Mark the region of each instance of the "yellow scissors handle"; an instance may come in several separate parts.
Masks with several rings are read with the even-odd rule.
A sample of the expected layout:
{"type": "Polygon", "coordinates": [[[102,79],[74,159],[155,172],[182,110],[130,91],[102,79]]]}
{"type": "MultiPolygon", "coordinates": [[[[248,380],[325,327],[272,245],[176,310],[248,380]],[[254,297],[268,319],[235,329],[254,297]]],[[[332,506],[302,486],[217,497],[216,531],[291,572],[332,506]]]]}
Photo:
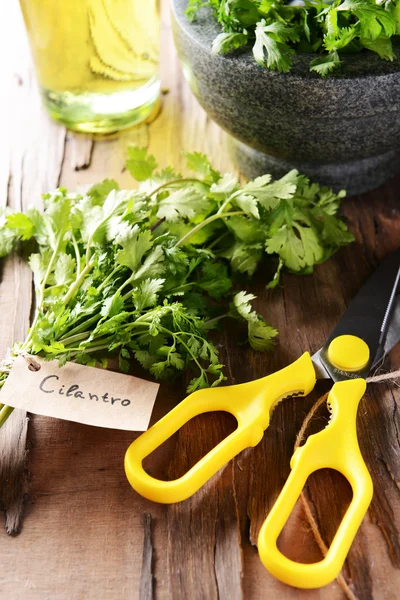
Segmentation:
{"type": "Polygon", "coordinates": [[[356,418],[358,405],[366,389],[365,379],[354,379],[334,384],[327,400],[332,410],[331,422],[325,430],[309,437],[305,445],[297,449],[291,459],[292,470],[288,479],[259,533],[258,544],[259,555],[264,565],[270,573],[285,583],[300,588],[317,588],[328,584],[338,576],[354,538],[371,501],[373,493],[372,481],[359,449],[356,428],[356,418]],[[311,564],[298,563],[287,558],[278,550],[277,539],[293,509],[310,474],[321,468],[332,468],[342,473],[352,486],[353,498],[341,522],[325,558],[319,562],[311,564]]]}
{"type": "Polygon", "coordinates": [[[305,396],[313,389],[316,380],[315,371],[309,353],[306,353],[296,361],[284,369],[258,380],[243,384],[196,391],[185,399],[163,418],[133,442],[128,449],[125,456],[125,469],[127,477],[132,487],[143,496],[151,500],[162,503],[172,503],[181,501],[191,496],[225,464],[244,449],[258,444],[268,426],[272,408],[280,400],[291,395],[305,396]],[[234,415],[238,423],[237,429],[216,446],[180,478],[172,481],[163,481],[155,479],[144,471],[142,461],[193,417],[210,411],[226,411],[234,415]]]}

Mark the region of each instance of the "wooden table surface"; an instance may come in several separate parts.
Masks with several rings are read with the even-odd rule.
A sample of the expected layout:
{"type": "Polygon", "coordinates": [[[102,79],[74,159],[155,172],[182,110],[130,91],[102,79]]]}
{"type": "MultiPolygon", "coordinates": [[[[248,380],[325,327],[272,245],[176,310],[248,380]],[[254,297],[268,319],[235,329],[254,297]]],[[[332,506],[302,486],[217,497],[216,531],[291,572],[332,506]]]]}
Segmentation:
{"type": "MultiPolygon", "coordinates": [[[[323,386],[308,398],[288,401],[278,406],[264,440],[254,449],[243,453],[189,500],[173,506],[157,505],[142,498],[129,487],[123,471],[123,454],[134,436],[130,433],[107,430],[31,415],[29,420],[17,410],[0,433],[0,504],[4,508],[5,530],[0,537],[0,598],[10,600],[127,600],[135,599],[184,600],[339,599],[346,596],[337,581],[321,590],[301,591],[279,583],[262,568],[255,545],[259,527],[286,479],[296,433],[323,386]]],[[[163,95],[161,112],[156,121],[98,141],[76,135],[49,120],[41,107],[17,1],[0,6],[0,39],[1,73],[0,104],[3,128],[0,144],[0,203],[21,210],[32,204],[41,205],[41,193],[60,185],[71,188],[113,176],[123,186],[133,185],[123,166],[129,142],[149,147],[163,165],[182,166],[181,150],[197,150],[207,153],[219,170],[233,170],[224,133],[206,116],[186,84],[172,43],[166,9],[162,45],[162,80],[168,92],[163,95]]],[[[276,350],[266,355],[238,345],[234,328],[218,337],[229,383],[245,382],[283,367],[307,349],[317,350],[353,295],[385,254],[398,247],[400,236],[400,177],[372,193],[345,201],[344,210],[358,241],[305,277],[284,275],[284,287],[273,292],[266,291],[262,274],[247,286],[258,296],[257,309],[281,332],[276,350]]],[[[399,389],[391,383],[371,386],[359,409],[358,428],[361,448],[375,483],[374,499],[352,547],[343,574],[354,596],[360,599],[393,600],[400,597],[400,444],[399,389]]],[[[174,477],[229,431],[232,422],[225,415],[208,414],[181,431],[147,464],[154,475],[174,477]]],[[[14,341],[23,339],[31,315],[32,285],[29,268],[16,256],[2,262],[0,290],[0,356],[14,341]]],[[[328,471],[311,478],[306,491],[324,540],[329,543],[350,496],[348,486],[338,474],[328,471]]],[[[283,534],[283,546],[290,555],[308,561],[321,559],[301,508],[283,534]]],[[[184,397],[185,381],[161,385],[152,420],[157,419],[184,397]]],[[[393,351],[386,368],[400,368],[400,349],[393,351]]],[[[322,417],[315,422],[321,428],[326,424],[322,417]]]]}

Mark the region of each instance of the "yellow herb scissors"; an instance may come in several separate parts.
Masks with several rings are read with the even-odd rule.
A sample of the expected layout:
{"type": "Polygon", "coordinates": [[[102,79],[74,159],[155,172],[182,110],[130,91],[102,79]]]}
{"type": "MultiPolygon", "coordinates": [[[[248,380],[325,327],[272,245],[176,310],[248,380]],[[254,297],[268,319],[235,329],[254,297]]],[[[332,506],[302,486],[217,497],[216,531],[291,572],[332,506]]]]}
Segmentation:
{"type": "Polygon", "coordinates": [[[334,580],[340,572],[353,540],[370,503],[373,493],[372,481],[359,449],[356,427],[357,408],[366,388],[366,377],[400,339],[400,304],[395,297],[400,275],[400,249],[384,260],[353,300],[322,348],[312,358],[307,351],[292,364],[275,373],[249,383],[195,391],[130,445],[125,456],[125,469],[128,480],[134,489],[148,499],[162,503],[172,503],[184,500],[193,494],[224,465],[244,449],[259,444],[269,423],[271,414],[276,404],[287,397],[307,395],[314,387],[317,378],[330,378],[335,382],[327,399],[331,414],[330,422],[324,430],[308,438],[305,444],[297,449],[291,459],[291,472],[276,502],[261,528],[258,539],[259,556],[265,567],[276,577],[287,584],[302,588],[315,588],[323,586],[334,580]],[[298,563],[287,558],[278,549],[277,540],[309,476],[321,468],[334,468],[344,475],[352,487],[353,497],[324,559],[312,564],[298,563]],[[144,471],[141,461],[197,414],[213,411],[227,411],[234,415],[238,424],[236,430],[223,440],[181,477],[172,481],[159,481],[144,471]]]}

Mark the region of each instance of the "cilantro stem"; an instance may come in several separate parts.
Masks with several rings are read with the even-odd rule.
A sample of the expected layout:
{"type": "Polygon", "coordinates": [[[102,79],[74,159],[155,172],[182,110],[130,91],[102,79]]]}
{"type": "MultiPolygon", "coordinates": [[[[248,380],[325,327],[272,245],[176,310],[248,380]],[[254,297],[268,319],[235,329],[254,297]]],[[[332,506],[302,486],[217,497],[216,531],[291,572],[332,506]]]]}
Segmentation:
{"type": "Polygon", "coordinates": [[[11,414],[15,408],[5,405],[4,404],[0,411],[0,428],[2,427],[5,422],[11,414]]]}
{"type": "Polygon", "coordinates": [[[200,223],[187,233],[175,244],[175,248],[182,246],[190,237],[199,231],[204,227],[214,221],[220,218],[224,219],[233,216],[246,214],[244,211],[236,211],[232,212],[224,213],[217,214],[212,215],[200,223]]]}
{"type": "Polygon", "coordinates": [[[74,249],[75,253],[76,262],[77,270],[76,276],[76,280],[78,279],[81,271],[81,258],[77,241],[73,233],[72,232],[71,236],[74,249]]]}
{"type": "Polygon", "coordinates": [[[181,336],[183,335],[197,338],[204,342],[205,340],[204,336],[200,335],[201,334],[196,334],[192,332],[184,331],[180,332],[176,332],[175,335],[176,337],[181,336]]]}
{"type": "Polygon", "coordinates": [[[108,350],[109,348],[109,344],[104,344],[106,345],[102,345],[90,347],[90,346],[83,348],[73,348],[69,349],[69,352],[71,352],[70,356],[75,356],[79,354],[88,350],[91,352],[96,352],[102,350],[108,350]]]}
{"type": "Polygon", "coordinates": [[[199,179],[195,178],[180,178],[182,179],[178,179],[172,180],[163,184],[162,184],[154,190],[149,193],[149,197],[150,197],[156,194],[163,189],[168,187],[172,185],[181,184],[185,182],[193,182],[200,183],[206,186],[211,187],[203,181],[199,179]]]}
{"type": "Polygon", "coordinates": [[[189,290],[194,286],[196,285],[196,282],[187,282],[189,283],[185,283],[173,289],[172,294],[174,296],[183,291],[189,290]]]}
{"type": "Polygon", "coordinates": [[[43,309],[42,305],[44,297],[46,285],[54,264],[54,262],[59,251],[59,247],[62,239],[64,235],[64,230],[59,235],[54,249],[46,270],[46,272],[42,280],[38,291],[37,292],[37,306],[35,312],[35,316],[27,337],[22,347],[25,349],[31,340],[36,326],[40,317],[40,313],[43,309]]]}
{"type": "Polygon", "coordinates": [[[45,291],[47,292],[58,288],[66,286],[65,285],[65,283],[61,283],[59,284],[55,284],[51,286],[48,286],[45,291]]]}
{"type": "Polygon", "coordinates": [[[97,293],[101,292],[111,279],[120,271],[124,268],[123,265],[117,265],[113,270],[103,281],[97,289],[97,293]]]}
{"type": "Polygon", "coordinates": [[[125,329],[131,329],[136,327],[137,326],[149,326],[151,322],[152,318],[152,316],[147,313],[146,313],[140,317],[138,317],[135,321],[131,323],[127,323],[124,328],[125,329]]]}
{"type": "Polygon", "coordinates": [[[161,217],[163,218],[158,219],[158,221],[157,221],[150,227],[150,231],[152,232],[154,231],[166,220],[165,217],[161,217]]]}
{"type": "MultiPolygon", "coordinates": [[[[78,333],[64,337],[59,340],[65,346],[74,342],[84,340],[89,340],[90,336],[93,334],[93,330],[86,330],[78,333]]],[[[137,319],[132,323],[128,323],[125,329],[129,328],[133,328],[137,326],[143,326],[148,327],[149,323],[144,321],[138,322],[142,317],[146,317],[149,315],[145,314],[137,319]]],[[[74,330],[82,329],[82,325],[86,327],[94,321],[94,319],[100,318],[97,315],[90,320],[85,322],[74,330]]],[[[96,343],[99,343],[99,340],[96,340],[96,343]]]]}
{"type": "Polygon", "coordinates": [[[222,235],[215,239],[207,248],[209,250],[210,250],[214,247],[224,238],[230,233],[229,231],[225,231],[222,235]]]}
{"type": "Polygon", "coordinates": [[[79,325],[76,326],[68,332],[68,331],[65,333],[69,333],[69,337],[65,337],[65,335],[58,340],[59,341],[63,343],[64,343],[65,339],[67,339],[73,335],[81,332],[85,328],[99,320],[100,316],[99,314],[92,316],[91,318],[84,321],[79,325]]]}
{"type": "MultiPolygon", "coordinates": [[[[136,278],[136,274],[134,272],[131,277],[122,285],[120,287],[117,292],[121,292],[128,284],[132,284],[134,283],[136,278]]],[[[133,290],[132,288],[131,290],[122,296],[121,297],[121,298],[124,302],[132,296],[133,290]]]]}
{"type": "MultiPolygon", "coordinates": [[[[185,342],[182,339],[178,342],[183,345],[188,353],[192,358],[192,359],[197,365],[202,373],[205,371],[195,356],[185,342]]],[[[161,326],[160,331],[161,331],[168,334],[173,338],[174,342],[174,347],[176,344],[175,339],[178,335],[176,333],[161,326]]]]}
{"type": "Polygon", "coordinates": [[[69,336],[65,338],[60,339],[60,342],[62,342],[64,346],[68,346],[67,345],[81,340],[88,339],[90,336],[90,331],[84,331],[84,332],[69,336]]]}
{"type": "Polygon", "coordinates": [[[227,206],[230,204],[233,199],[243,193],[243,189],[239,189],[228,197],[223,203],[219,209],[216,214],[219,215],[221,215],[226,207],[227,206]]]}
{"type": "Polygon", "coordinates": [[[92,243],[94,238],[98,231],[102,229],[106,224],[121,208],[121,206],[117,204],[107,215],[103,220],[99,222],[94,230],[91,234],[87,242],[86,259],[86,263],[89,264],[89,259],[91,255],[92,249],[92,243]]]}
{"type": "MultiPolygon", "coordinates": [[[[125,287],[133,282],[135,278],[134,273],[126,280],[126,281],[121,284],[116,293],[117,294],[121,294],[122,291],[125,287]]],[[[123,296],[121,296],[122,300],[125,301],[132,293],[132,291],[129,292],[123,296]]]]}
{"type": "Polygon", "coordinates": [[[219,320],[230,316],[230,314],[229,313],[225,313],[221,315],[204,321],[204,324],[206,327],[210,325],[211,324],[218,322],[219,320]]]}
{"type": "Polygon", "coordinates": [[[131,290],[122,296],[121,297],[121,298],[124,302],[132,296],[132,294],[133,290],[131,290]]]}
{"type": "Polygon", "coordinates": [[[93,259],[88,262],[78,278],[76,280],[62,300],[64,305],[65,305],[72,299],[87,275],[94,266],[94,261],[93,259]]]}
{"type": "MultiPolygon", "coordinates": [[[[229,196],[223,203],[218,210],[216,214],[219,215],[221,215],[228,204],[230,204],[231,200],[235,195],[234,193],[233,195],[229,196]]],[[[242,191],[241,189],[240,191],[242,191]]]]}

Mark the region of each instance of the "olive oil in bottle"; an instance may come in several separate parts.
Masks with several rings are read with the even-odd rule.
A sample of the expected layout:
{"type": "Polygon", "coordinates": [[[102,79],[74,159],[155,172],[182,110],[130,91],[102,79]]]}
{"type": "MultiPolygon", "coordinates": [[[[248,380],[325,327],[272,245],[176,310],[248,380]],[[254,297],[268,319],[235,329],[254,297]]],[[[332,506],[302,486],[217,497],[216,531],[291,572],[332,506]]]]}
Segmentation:
{"type": "Polygon", "coordinates": [[[43,100],[51,116],[72,129],[90,132],[108,132],[122,129],[145,119],[149,116],[158,101],[160,89],[158,74],[159,68],[159,40],[160,30],[158,0],[20,0],[29,38],[43,100]]]}

